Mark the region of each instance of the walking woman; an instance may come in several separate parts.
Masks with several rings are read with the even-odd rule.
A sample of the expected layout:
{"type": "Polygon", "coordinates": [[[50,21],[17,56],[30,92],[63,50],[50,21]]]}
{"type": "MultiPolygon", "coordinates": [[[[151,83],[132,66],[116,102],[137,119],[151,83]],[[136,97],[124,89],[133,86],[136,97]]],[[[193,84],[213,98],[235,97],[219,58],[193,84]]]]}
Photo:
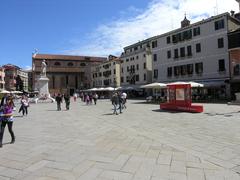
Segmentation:
{"type": "Polygon", "coordinates": [[[3,109],[2,120],[1,128],[0,133],[0,148],[2,147],[2,143],[5,127],[7,125],[8,125],[8,129],[12,139],[11,142],[12,145],[15,141],[15,137],[14,133],[12,129],[13,123],[13,112],[14,104],[12,99],[8,99],[6,104],[5,105],[3,109]]]}

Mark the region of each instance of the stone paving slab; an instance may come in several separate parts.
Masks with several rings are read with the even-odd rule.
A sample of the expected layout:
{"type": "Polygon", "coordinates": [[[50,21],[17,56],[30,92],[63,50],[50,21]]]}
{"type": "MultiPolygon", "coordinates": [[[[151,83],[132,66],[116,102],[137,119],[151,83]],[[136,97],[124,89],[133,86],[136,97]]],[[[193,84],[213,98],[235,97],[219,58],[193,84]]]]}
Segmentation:
{"type": "Polygon", "coordinates": [[[6,129],[3,148],[0,149],[0,179],[25,180],[31,179],[52,180],[58,179],[75,180],[183,180],[239,180],[240,166],[240,107],[221,104],[204,104],[204,112],[199,114],[179,112],[168,112],[159,110],[159,105],[147,104],[138,100],[128,100],[126,109],[120,115],[113,115],[110,100],[100,100],[97,105],[86,106],[83,102],[72,102],[70,111],[56,111],[56,104],[52,103],[31,104],[29,116],[21,117],[16,113],[16,120],[14,124],[14,131],[16,135],[16,144],[9,144],[10,136],[6,129]]]}

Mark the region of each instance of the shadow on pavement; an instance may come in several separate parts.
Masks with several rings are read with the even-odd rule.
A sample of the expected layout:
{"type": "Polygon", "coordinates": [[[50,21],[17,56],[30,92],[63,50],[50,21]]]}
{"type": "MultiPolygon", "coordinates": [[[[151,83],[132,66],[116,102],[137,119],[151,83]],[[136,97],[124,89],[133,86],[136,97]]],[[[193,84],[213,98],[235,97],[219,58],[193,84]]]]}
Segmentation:
{"type": "Polygon", "coordinates": [[[203,113],[209,116],[221,116],[230,117],[234,115],[235,114],[240,113],[240,111],[235,111],[237,112],[222,113],[203,113]]]}
{"type": "MultiPolygon", "coordinates": [[[[173,114],[180,113],[187,113],[183,111],[173,111],[169,110],[155,109],[157,110],[153,110],[151,111],[156,112],[169,113],[175,113],[173,114]]],[[[196,113],[191,113],[194,114],[196,113]]],[[[189,112],[188,111],[188,113],[189,113],[189,112]]]]}
{"type": "Polygon", "coordinates": [[[112,113],[105,113],[107,114],[103,114],[103,116],[106,115],[116,115],[112,113]]]}

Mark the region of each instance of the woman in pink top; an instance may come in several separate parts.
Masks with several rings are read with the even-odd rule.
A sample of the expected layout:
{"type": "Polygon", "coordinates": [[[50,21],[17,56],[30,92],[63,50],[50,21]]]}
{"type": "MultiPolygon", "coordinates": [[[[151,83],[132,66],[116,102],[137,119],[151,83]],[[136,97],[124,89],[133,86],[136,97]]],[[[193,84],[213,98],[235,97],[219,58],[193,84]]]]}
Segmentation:
{"type": "Polygon", "coordinates": [[[3,109],[3,113],[2,116],[4,116],[0,119],[2,119],[2,123],[0,127],[1,127],[0,134],[0,148],[2,147],[2,143],[5,127],[7,125],[8,125],[8,129],[12,139],[11,142],[12,145],[15,141],[15,137],[14,133],[12,129],[13,123],[13,112],[14,104],[12,99],[8,99],[6,104],[3,109]]]}

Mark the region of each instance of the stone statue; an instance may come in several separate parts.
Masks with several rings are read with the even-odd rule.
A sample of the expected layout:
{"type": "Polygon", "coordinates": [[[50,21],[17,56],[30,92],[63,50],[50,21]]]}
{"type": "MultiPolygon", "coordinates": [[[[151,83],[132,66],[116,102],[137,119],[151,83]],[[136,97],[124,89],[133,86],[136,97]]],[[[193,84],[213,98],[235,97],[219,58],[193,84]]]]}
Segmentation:
{"type": "Polygon", "coordinates": [[[46,77],[46,71],[47,65],[45,60],[42,61],[41,70],[41,75],[45,77],[46,77]]]}

